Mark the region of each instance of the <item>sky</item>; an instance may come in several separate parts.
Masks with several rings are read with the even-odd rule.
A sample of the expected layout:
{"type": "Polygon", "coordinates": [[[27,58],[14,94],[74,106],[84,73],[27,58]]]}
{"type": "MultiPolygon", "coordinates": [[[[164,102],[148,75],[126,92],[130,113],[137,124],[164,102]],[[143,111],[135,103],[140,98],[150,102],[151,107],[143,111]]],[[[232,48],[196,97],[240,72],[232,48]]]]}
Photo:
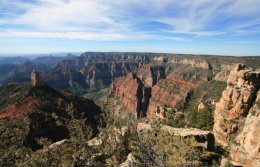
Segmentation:
{"type": "Polygon", "coordinates": [[[154,52],[196,54],[231,55],[238,56],[260,56],[260,0],[117,0],[6,0],[0,0],[0,54],[21,54],[65,52],[106,51],[135,52],[154,52]]]}

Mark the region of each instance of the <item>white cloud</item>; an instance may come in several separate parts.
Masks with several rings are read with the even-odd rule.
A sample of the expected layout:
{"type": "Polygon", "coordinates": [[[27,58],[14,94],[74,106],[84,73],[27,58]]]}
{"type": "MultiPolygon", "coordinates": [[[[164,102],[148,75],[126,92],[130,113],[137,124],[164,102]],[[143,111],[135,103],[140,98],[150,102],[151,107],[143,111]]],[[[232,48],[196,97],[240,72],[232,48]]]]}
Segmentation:
{"type": "Polygon", "coordinates": [[[163,39],[165,36],[159,33],[169,31],[174,36],[166,37],[182,41],[176,37],[173,34],[188,34],[196,36],[209,36],[222,35],[232,31],[239,33],[239,29],[260,24],[260,11],[258,8],[260,1],[258,0],[200,0],[193,1],[189,0],[134,0],[124,0],[120,1],[106,0],[38,0],[34,3],[29,3],[25,1],[17,0],[0,0],[0,13],[12,13],[10,17],[0,17],[0,25],[9,25],[9,29],[3,29],[1,36],[20,37],[26,38],[27,37],[69,38],[91,40],[96,40],[104,38],[100,40],[115,40],[139,38],[159,38],[160,34],[163,39]],[[148,21],[153,22],[158,22],[166,24],[170,26],[170,28],[155,32],[151,32],[140,29],[135,29],[136,24],[141,24],[148,21]],[[216,24],[222,24],[226,19],[232,19],[225,25],[210,26],[216,24]],[[27,27],[25,32],[14,27],[21,26],[27,27]]]}
{"type": "Polygon", "coordinates": [[[103,34],[99,33],[87,32],[34,32],[16,31],[12,31],[10,32],[0,32],[0,37],[5,38],[5,37],[20,38],[52,38],[67,39],[71,39],[90,40],[98,40],[102,41],[111,40],[120,40],[125,38],[125,36],[124,35],[108,33],[103,34]]]}
{"type": "Polygon", "coordinates": [[[60,32],[44,32],[18,31],[9,31],[5,32],[0,32],[0,38],[43,38],[64,39],[70,39],[72,40],[77,39],[81,40],[98,41],[109,41],[118,40],[116,41],[125,40],[144,40],[155,39],[159,40],[164,39],[170,39],[175,41],[184,42],[189,42],[193,40],[191,39],[178,37],[170,36],[172,37],[149,34],[146,34],[138,32],[126,32],[121,34],[119,33],[113,33],[105,32],[101,33],[89,32],[60,32]]]}

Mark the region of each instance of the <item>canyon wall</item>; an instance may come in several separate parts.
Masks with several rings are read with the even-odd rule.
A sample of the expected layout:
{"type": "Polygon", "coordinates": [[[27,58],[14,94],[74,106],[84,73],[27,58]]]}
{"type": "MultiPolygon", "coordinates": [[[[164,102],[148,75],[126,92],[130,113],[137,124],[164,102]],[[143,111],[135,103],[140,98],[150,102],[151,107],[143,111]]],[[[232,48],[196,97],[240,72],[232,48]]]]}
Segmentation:
{"type": "Polygon", "coordinates": [[[259,100],[260,72],[253,71],[246,69],[244,65],[238,63],[231,72],[227,80],[228,87],[223,92],[220,101],[216,104],[216,108],[214,114],[214,124],[213,131],[217,142],[224,146],[230,146],[230,155],[232,159],[234,165],[249,166],[259,166],[260,161],[259,157],[260,145],[258,135],[260,131],[259,106],[259,100]]]}
{"type": "Polygon", "coordinates": [[[167,108],[171,108],[176,106],[179,102],[184,101],[185,101],[185,99],[189,97],[189,93],[192,89],[196,89],[199,85],[191,82],[186,81],[180,78],[174,74],[170,74],[166,79],[160,80],[157,84],[152,87],[152,98],[151,98],[149,107],[147,113],[148,118],[150,118],[154,116],[157,116],[164,119],[168,110],[167,108]]]}
{"type": "Polygon", "coordinates": [[[163,66],[153,65],[146,65],[141,68],[135,73],[122,77],[120,77],[114,81],[112,88],[112,93],[120,97],[125,106],[131,111],[136,112],[138,115],[140,111],[144,112],[142,116],[146,116],[150,118],[154,116],[157,116],[161,118],[165,118],[165,113],[167,108],[173,107],[177,105],[181,101],[186,99],[189,95],[189,91],[198,87],[198,84],[186,81],[180,78],[173,73],[166,77],[165,73],[165,69],[163,66]]]}
{"type": "Polygon", "coordinates": [[[112,61],[114,62],[99,62],[90,64],[80,70],[85,79],[87,84],[93,89],[97,89],[105,87],[110,85],[117,77],[124,76],[129,73],[138,68],[139,67],[139,63],[137,62],[116,62],[112,61]]]}
{"type": "Polygon", "coordinates": [[[113,82],[112,88],[112,92],[116,95],[120,97],[124,105],[130,110],[137,114],[137,117],[146,117],[147,112],[152,94],[152,86],[158,82],[166,77],[165,74],[165,69],[161,66],[145,65],[145,66],[141,68],[136,72],[129,73],[129,74],[123,77],[120,77],[113,82]]]}
{"type": "Polygon", "coordinates": [[[143,71],[139,72],[140,79],[145,81],[148,86],[153,86],[157,84],[160,79],[165,79],[170,72],[168,71],[168,67],[172,67],[174,72],[183,75],[178,77],[187,81],[196,82],[199,80],[203,83],[210,80],[218,73],[214,80],[226,81],[229,72],[228,68],[229,64],[240,62],[248,65],[254,69],[259,68],[260,60],[258,57],[242,57],[220,56],[194,55],[169,54],[151,53],[137,53],[131,52],[127,53],[121,52],[87,52],[77,56],[69,56],[63,59],[59,59],[50,57],[46,58],[47,62],[51,62],[51,59],[56,62],[55,64],[45,62],[43,58],[41,58],[33,63],[29,61],[10,67],[4,73],[0,74],[0,84],[3,85],[13,82],[30,82],[30,72],[34,69],[42,73],[42,75],[47,83],[59,89],[65,89],[83,94],[87,92],[94,92],[109,86],[117,77],[124,76],[128,73],[136,70],[143,66],[144,67],[143,71]],[[189,67],[189,72],[192,69],[198,73],[191,73],[183,72],[183,70],[187,70],[189,67]],[[166,66],[165,70],[163,71],[160,66],[166,66]],[[150,64],[154,67],[144,66],[144,65],[150,64]],[[154,76],[158,76],[160,78],[155,78],[154,76]],[[66,70],[60,68],[66,68],[66,70]],[[56,65],[57,61],[59,64],[56,65]]]}

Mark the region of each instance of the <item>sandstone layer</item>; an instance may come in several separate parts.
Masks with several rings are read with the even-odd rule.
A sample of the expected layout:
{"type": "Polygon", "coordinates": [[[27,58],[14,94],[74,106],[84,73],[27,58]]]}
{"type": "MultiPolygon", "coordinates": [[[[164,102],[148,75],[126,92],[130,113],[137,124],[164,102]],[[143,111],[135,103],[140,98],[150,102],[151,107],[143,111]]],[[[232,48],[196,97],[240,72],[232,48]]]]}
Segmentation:
{"type": "Polygon", "coordinates": [[[258,92],[260,84],[260,72],[251,71],[246,69],[244,65],[238,63],[235,67],[231,72],[227,80],[228,87],[223,92],[220,101],[216,104],[216,108],[214,114],[214,125],[213,130],[216,141],[224,146],[231,146],[230,155],[235,165],[250,166],[255,166],[259,161],[260,141],[258,135],[260,131],[259,106],[259,92],[258,92]]]}
{"type": "Polygon", "coordinates": [[[130,110],[137,114],[137,117],[146,117],[147,107],[148,109],[150,99],[151,97],[151,88],[144,85],[140,78],[134,73],[129,73],[127,76],[118,78],[113,84],[112,88],[112,92],[121,98],[122,101],[125,106],[130,110]]]}
{"type": "Polygon", "coordinates": [[[176,106],[179,102],[185,100],[189,95],[190,90],[195,89],[199,86],[198,84],[186,81],[182,79],[178,76],[173,73],[166,77],[165,70],[163,66],[145,65],[135,73],[129,74],[123,77],[120,77],[114,81],[112,88],[112,93],[120,97],[124,105],[131,111],[135,112],[139,115],[140,112],[143,113],[142,116],[146,116],[149,118],[156,116],[161,118],[165,118],[167,108],[171,108],[176,106]]]}

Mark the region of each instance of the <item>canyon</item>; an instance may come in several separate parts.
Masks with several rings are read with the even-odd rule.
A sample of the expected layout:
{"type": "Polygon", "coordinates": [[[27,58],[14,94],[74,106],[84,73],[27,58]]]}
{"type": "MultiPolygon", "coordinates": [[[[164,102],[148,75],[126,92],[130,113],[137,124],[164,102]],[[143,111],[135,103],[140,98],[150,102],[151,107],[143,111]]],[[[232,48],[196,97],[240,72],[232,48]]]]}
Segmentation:
{"type": "MultiPolygon", "coordinates": [[[[161,65],[165,67],[165,75],[174,68],[177,75],[187,75],[185,76],[189,81],[191,76],[195,82],[196,80],[207,81],[213,77],[217,73],[221,72],[223,73],[218,75],[224,77],[228,75],[225,71],[225,66],[236,63],[242,63],[253,68],[257,68],[257,64],[259,64],[259,59],[252,57],[228,57],[218,56],[196,55],[161,54],[157,53],[136,53],[128,52],[130,53],[118,52],[87,52],[77,56],[69,55],[62,57],[55,57],[49,56],[36,58],[31,60],[27,59],[15,64],[8,64],[4,59],[2,64],[0,61],[0,69],[5,68],[5,73],[0,74],[0,84],[3,85],[13,82],[30,82],[30,74],[33,69],[40,72],[46,82],[50,85],[56,88],[71,91],[75,94],[84,94],[88,92],[94,92],[110,86],[110,85],[116,78],[127,75],[130,72],[136,71],[144,65],[161,65]],[[198,73],[196,75],[188,74],[191,70],[189,68],[194,69],[201,69],[208,74],[205,77],[198,73]],[[182,71],[188,68],[189,70],[188,72],[182,71]],[[177,70],[182,72],[178,74],[177,70]]],[[[218,80],[219,76],[215,78],[218,80]]]]}
{"type": "MultiPolygon", "coordinates": [[[[195,156],[196,152],[200,154],[197,158],[185,163],[195,166],[209,166],[215,163],[230,164],[237,166],[259,166],[259,137],[260,85],[259,58],[251,57],[229,57],[198,55],[183,55],[144,53],[113,53],[87,52],[79,56],[74,56],[62,59],[54,64],[39,65],[26,61],[22,64],[0,65],[0,69],[6,67],[6,74],[1,81],[0,94],[0,124],[4,142],[9,143],[9,138],[14,135],[10,129],[14,128],[20,138],[17,143],[10,143],[20,149],[29,149],[29,158],[22,158],[24,167],[27,162],[33,162],[38,155],[44,156],[50,153],[59,156],[56,151],[62,150],[66,156],[70,156],[72,149],[76,156],[91,153],[85,164],[92,162],[118,166],[136,162],[142,157],[139,151],[143,149],[154,156],[151,161],[161,157],[159,150],[170,149],[169,155],[178,154],[177,158],[190,153],[195,156]],[[139,135],[145,131],[152,136],[145,138],[139,135]],[[47,145],[40,143],[39,139],[49,141],[47,145]],[[157,148],[156,143],[153,139],[157,140],[161,145],[157,148]],[[151,150],[155,145],[157,150],[151,150]],[[178,147],[177,152],[171,153],[178,147]],[[180,145],[168,144],[172,142],[180,145]],[[85,95],[80,97],[74,95],[85,95]],[[182,154],[181,150],[186,152],[182,154]]],[[[3,147],[9,155],[6,157],[17,157],[3,147]]],[[[9,164],[4,156],[3,164],[9,164]]]]}

